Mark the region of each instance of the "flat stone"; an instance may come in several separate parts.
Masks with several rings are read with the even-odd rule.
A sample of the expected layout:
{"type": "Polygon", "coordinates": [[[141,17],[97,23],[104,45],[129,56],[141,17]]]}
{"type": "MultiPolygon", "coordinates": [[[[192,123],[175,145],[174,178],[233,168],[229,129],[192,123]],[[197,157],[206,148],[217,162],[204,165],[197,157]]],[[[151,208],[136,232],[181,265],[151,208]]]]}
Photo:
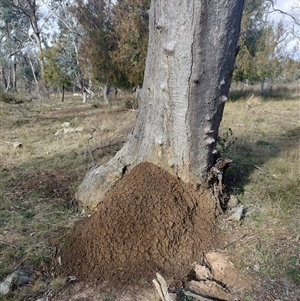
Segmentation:
{"type": "Polygon", "coordinates": [[[66,122],[62,123],[61,127],[64,128],[69,128],[71,124],[69,123],[71,122],[66,122]]]}
{"type": "Polygon", "coordinates": [[[227,204],[227,208],[230,209],[232,209],[237,206],[239,202],[238,198],[234,195],[231,195],[229,200],[227,204]]]}
{"type": "Polygon", "coordinates": [[[189,292],[190,292],[197,296],[197,294],[201,296],[206,296],[212,298],[216,298],[226,300],[232,300],[233,296],[225,291],[222,286],[215,282],[210,280],[202,281],[197,281],[191,280],[193,281],[188,282],[187,286],[184,288],[184,292],[187,296],[189,292]]]}
{"type": "Polygon", "coordinates": [[[212,275],[210,271],[207,267],[200,265],[196,265],[194,270],[195,270],[197,280],[204,280],[211,279],[212,277],[212,275]]]}
{"type": "Polygon", "coordinates": [[[222,283],[226,284],[227,287],[232,288],[236,287],[237,288],[243,287],[244,285],[243,281],[241,281],[241,277],[239,276],[237,271],[233,264],[226,255],[216,252],[210,252],[206,254],[205,253],[205,258],[211,268],[211,271],[213,279],[217,281],[218,283],[222,283]]]}
{"type": "Polygon", "coordinates": [[[233,221],[240,222],[244,216],[245,207],[242,205],[239,206],[234,208],[227,214],[229,215],[227,219],[229,221],[233,221]]]}

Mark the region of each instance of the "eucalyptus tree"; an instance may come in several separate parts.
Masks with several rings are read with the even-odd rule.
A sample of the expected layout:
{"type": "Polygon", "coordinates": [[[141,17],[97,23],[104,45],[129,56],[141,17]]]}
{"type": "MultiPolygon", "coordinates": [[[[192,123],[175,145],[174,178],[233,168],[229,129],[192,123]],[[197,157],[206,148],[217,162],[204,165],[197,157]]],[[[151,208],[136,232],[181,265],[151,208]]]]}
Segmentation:
{"type": "Polygon", "coordinates": [[[48,2],[47,7],[56,20],[57,27],[55,33],[51,42],[52,46],[46,55],[49,61],[46,60],[46,77],[53,72],[54,63],[60,78],[67,78],[71,82],[74,87],[78,87],[82,92],[84,101],[86,101],[86,92],[93,93],[87,88],[84,73],[84,67],[82,63],[84,59],[81,55],[80,49],[84,43],[85,45],[87,33],[86,32],[77,19],[78,11],[75,1],[63,1],[48,2]],[[51,70],[47,70],[49,65],[51,70]]]}
{"type": "Polygon", "coordinates": [[[28,33],[29,25],[23,16],[18,14],[13,10],[11,8],[7,0],[0,0],[0,41],[1,45],[0,52],[0,63],[3,87],[5,91],[9,90],[11,87],[15,92],[17,89],[17,63],[20,52],[23,48],[25,48],[28,41],[28,33]]]}
{"type": "Polygon", "coordinates": [[[40,8],[42,3],[37,0],[16,0],[10,1],[6,0],[8,8],[15,14],[26,21],[30,26],[29,38],[30,38],[37,48],[38,54],[38,59],[40,66],[41,74],[44,75],[44,64],[42,36],[42,28],[43,24],[40,24],[41,14],[40,8]]]}
{"type": "Polygon", "coordinates": [[[149,12],[149,42],[144,79],[139,102],[139,110],[133,131],[122,149],[108,163],[91,169],[81,184],[77,192],[77,198],[83,205],[93,208],[117,180],[139,163],[145,161],[152,162],[180,178],[185,182],[197,184],[203,183],[209,169],[214,165],[218,130],[231,81],[240,26],[243,5],[243,1],[213,0],[209,1],[187,0],[171,0],[167,2],[162,0],[152,0],[149,12]]]}

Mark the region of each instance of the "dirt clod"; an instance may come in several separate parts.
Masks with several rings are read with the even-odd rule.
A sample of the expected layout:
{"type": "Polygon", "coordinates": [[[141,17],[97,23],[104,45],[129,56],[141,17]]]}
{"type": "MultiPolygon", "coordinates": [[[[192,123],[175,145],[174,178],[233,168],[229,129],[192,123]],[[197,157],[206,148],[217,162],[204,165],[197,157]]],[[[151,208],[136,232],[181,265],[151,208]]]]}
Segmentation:
{"type": "Polygon", "coordinates": [[[81,220],[76,226],[61,251],[62,266],[65,274],[76,276],[79,280],[107,282],[117,284],[137,283],[154,279],[156,271],[168,277],[174,277],[180,279],[188,272],[194,262],[199,261],[201,253],[210,249],[216,244],[215,208],[208,191],[196,191],[158,167],[149,163],[142,163],[137,166],[116,183],[91,217],[81,220]]]}

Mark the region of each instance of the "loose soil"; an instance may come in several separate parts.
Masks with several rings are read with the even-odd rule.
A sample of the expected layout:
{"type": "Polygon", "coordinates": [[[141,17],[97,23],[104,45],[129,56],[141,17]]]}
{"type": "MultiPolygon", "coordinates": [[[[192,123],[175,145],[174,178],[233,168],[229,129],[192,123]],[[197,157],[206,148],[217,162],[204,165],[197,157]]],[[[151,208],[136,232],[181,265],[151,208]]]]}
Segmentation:
{"type": "Polygon", "coordinates": [[[39,195],[43,198],[48,199],[55,199],[60,198],[68,201],[70,206],[71,206],[74,199],[73,194],[73,188],[75,180],[76,180],[74,176],[71,176],[67,173],[63,171],[39,171],[35,172],[26,172],[16,179],[11,180],[11,185],[13,193],[15,197],[20,196],[24,198],[28,198],[34,193],[39,195]]]}
{"type": "Polygon", "coordinates": [[[183,183],[155,165],[148,163],[141,163],[120,179],[105,197],[102,203],[98,205],[97,210],[93,215],[78,222],[72,234],[66,240],[60,254],[64,274],[76,276],[80,280],[91,282],[106,282],[113,285],[135,283],[153,280],[157,271],[166,277],[180,279],[188,273],[194,262],[198,262],[202,253],[217,245],[217,237],[215,221],[215,208],[209,192],[195,189],[183,183]]]}

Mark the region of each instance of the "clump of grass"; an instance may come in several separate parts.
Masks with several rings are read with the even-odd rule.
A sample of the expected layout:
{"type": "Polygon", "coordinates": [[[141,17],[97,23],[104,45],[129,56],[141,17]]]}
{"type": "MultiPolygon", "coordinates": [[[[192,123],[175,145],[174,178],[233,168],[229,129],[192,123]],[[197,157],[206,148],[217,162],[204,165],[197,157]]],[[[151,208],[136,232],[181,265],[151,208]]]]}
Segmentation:
{"type": "Polygon", "coordinates": [[[50,283],[50,288],[54,294],[57,294],[62,291],[62,290],[66,285],[66,279],[62,277],[57,277],[53,279],[50,283]]]}
{"type": "Polygon", "coordinates": [[[0,92],[0,101],[3,102],[11,104],[19,104],[24,103],[24,100],[19,97],[19,96],[15,94],[7,93],[0,92]]]}

